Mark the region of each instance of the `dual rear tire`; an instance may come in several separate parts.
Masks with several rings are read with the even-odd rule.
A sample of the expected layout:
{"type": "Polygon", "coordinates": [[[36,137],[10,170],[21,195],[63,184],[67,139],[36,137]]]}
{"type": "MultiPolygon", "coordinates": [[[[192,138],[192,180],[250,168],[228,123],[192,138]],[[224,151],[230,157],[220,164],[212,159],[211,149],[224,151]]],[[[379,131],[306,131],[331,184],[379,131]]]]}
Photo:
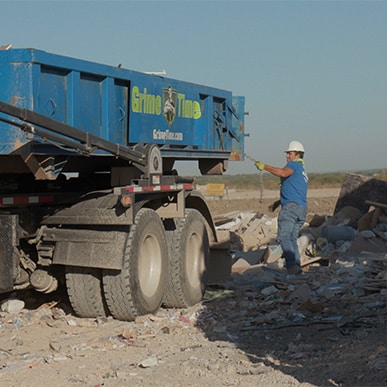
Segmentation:
{"type": "Polygon", "coordinates": [[[143,208],[138,213],[135,220],[135,224],[131,226],[126,245],[123,262],[123,267],[122,271],[103,270],[103,286],[107,305],[113,317],[117,319],[129,321],[140,315],[154,312],[160,307],[164,293],[168,272],[168,252],[163,224],[154,210],[143,208]]]}
{"type": "Polygon", "coordinates": [[[209,257],[209,242],[204,220],[199,212],[195,210],[187,210],[185,219],[169,219],[164,225],[154,210],[143,208],[136,215],[135,222],[130,228],[127,239],[123,259],[123,270],[112,270],[76,267],[66,267],[66,284],[70,301],[75,313],[81,317],[92,317],[105,316],[111,314],[114,318],[127,321],[131,321],[140,315],[156,312],[162,303],[168,307],[185,307],[193,305],[201,301],[206,285],[206,268],[209,257]]]}
{"type": "Polygon", "coordinates": [[[163,302],[164,306],[180,308],[191,306],[201,301],[204,293],[207,282],[207,271],[209,256],[209,243],[208,236],[203,217],[197,210],[190,209],[186,211],[186,218],[171,219],[166,224],[167,236],[169,251],[169,273],[167,285],[163,302]]]}

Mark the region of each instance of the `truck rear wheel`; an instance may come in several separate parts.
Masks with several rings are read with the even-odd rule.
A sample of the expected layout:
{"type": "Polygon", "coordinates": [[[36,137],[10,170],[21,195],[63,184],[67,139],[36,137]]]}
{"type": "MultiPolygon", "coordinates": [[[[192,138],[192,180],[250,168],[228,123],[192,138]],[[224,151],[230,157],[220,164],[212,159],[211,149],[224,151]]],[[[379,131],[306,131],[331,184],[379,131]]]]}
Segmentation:
{"type": "Polygon", "coordinates": [[[168,252],[164,228],[159,216],[151,209],[142,208],[138,213],[135,219],[135,223],[131,226],[127,240],[123,261],[123,267],[122,271],[108,270],[103,270],[103,284],[107,305],[113,317],[122,320],[130,321],[141,315],[153,313],[160,307],[165,288],[168,271],[168,252]]]}
{"type": "Polygon", "coordinates": [[[101,280],[101,270],[99,269],[82,267],[66,266],[66,272],[65,274],[67,291],[71,305],[74,311],[79,317],[90,318],[103,317],[108,315],[108,310],[104,299],[101,280]]]}
{"type": "Polygon", "coordinates": [[[166,307],[175,307],[179,308],[191,306],[201,301],[207,284],[207,268],[209,257],[209,241],[204,219],[200,213],[196,210],[191,209],[186,211],[186,216],[182,219],[175,219],[170,222],[166,222],[167,236],[169,251],[169,277],[163,303],[166,307]]]}

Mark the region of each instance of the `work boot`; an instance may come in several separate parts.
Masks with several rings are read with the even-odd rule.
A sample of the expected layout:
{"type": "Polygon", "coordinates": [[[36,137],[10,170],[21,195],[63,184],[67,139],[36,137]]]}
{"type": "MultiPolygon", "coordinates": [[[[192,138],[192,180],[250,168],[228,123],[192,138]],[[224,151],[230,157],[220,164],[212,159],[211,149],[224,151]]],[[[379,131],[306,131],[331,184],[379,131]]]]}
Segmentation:
{"type": "Polygon", "coordinates": [[[301,266],[295,265],[287,268],[287,272],[290,274],[301,274],[302,272],[301,268],[299,267],[301,266]]]}

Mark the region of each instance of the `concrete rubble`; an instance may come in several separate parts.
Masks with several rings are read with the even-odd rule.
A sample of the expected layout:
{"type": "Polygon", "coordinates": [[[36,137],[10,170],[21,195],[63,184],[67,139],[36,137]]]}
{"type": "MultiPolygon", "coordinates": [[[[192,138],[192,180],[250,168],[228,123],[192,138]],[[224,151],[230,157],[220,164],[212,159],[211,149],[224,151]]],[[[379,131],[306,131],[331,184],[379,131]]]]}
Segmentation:
{"type": "MultiPolygon", "coordinates": [[[[308,214],[306,222],[300,233],[298,243],[302,256],[303,266],[329,258],[336,253],[346,253],[354,255],[365,252],[382,254],[386,252],[387,232],[387,183],[373,179],[367,179],[360,175],[348,175],[345,179],[336,206],[333,216],[312,213],[308,214]],[[383,198],[381,202],[369,200],[369,198],[383,198]],[[373,191],[364,191],[364,185],[373,191]]],[[[282,256],[276,243],[277,227],[277,218],[251,212],[232,212],[227,214],[217,215],[215,219],[220,240],[217,247],[226,245],[230,251],[238,251],[262,253],[263,248],[267,250],[261,258],[263,262],[270,262],[275,261],[282,256]]]]}
{"type": "MultiPolygon", "coordinates": [[[[243,315],[233,317],[233,322],[243,325],[242,331],[274,330],[315,325],[336,327],[344,332],[358,328],[367,332],[367,327],[380,324],[386,328],[387,320],[387,204],[368,200],[362,196],[366,205],[359,208],[347,205],[336,208],[334,215],[309,214],[298,239],[303,273],[299,275],[288,275],[284,267],[281,248],[276,241],[277,231],[277,218],[255,213],[231,213],[220,216],[215,219],[221,239],[219,243],[220,248],[228,248],[231,255],[232,273],[229,289],[244,293],[243,315]]],[[[387,344],[385,338],[380,338],[381,350],[369,364],[383,372],[386,379],[387,367],[387,344]]],[[[309,356],[303,349],[293,347],[290,352],[297,357],[309,356]]]]}
{"type": "Polygon", "coordinates": [[[285,271],[281,248],[276,241],[277,231],[277,218],[255,213],[231,213],[215,218],[221,239],[219,243],[224,249],[227,242],[232,259],[232,280],[241,284],[252,284],[263,291],[267,292],[274,287],[289,299],[297,298],[312,305],[318,304],[328,298],[336,297],[357,299],[363,306],[372,304],[382,308],[386,307],[387,280],[387,204],[367,201],[369,205],[366,214],[354,207],[348,206],[343,207],[332,216],[308,214],[307,220],[300,233],[298,243],[301,254],[301,264],[303,271],[300,280],[303,285],[290,290],[287,284],[290,277],[285,271]]]}

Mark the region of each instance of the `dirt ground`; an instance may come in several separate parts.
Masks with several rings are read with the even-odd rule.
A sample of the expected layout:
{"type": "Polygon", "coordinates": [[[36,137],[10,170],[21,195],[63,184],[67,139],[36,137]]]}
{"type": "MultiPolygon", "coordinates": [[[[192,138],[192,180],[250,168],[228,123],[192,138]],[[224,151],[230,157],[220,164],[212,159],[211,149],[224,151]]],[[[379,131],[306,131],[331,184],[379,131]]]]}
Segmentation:
{"type": "MultiPolygon", "coordinates": [[[[280,293],[264,296],[254,283],[232,281],[224,286],[210,286],[202,303],[187,309],[162,309],[154,316],[143,316],[132,322],[117,321],[111,318],[79,319],[72,314],[66,295],[62,292],[44,296],[27,291],[11,295],[3,295],[2,300],[14,298],[24,301],[25,305],[21,311],[0,311],[0,386],[233,386],[387,386],[386,307],[367,297],[369,307],[366,314],[362,304],[356,314],[356,299],[335,299],[326,305],[330,312],[325,320],[295,319],[298,312],[291,301],[280,302],[280,293]],[[333,312],[345,318],[338,323],[333,312]]],[[[274,215],[266,209],[276,195],[265,194],[261,203],[255,193],[235,193],[235,200],[230,192],[228,197],[208,201],[214,214],[236,211],[254,211],[274,215]]],[[[308,211],[323,215],[332,215],[337,198],[337,191],[310,194],[308,211]]],[[[287,288],[296,289],[309,279],[302,277],[297,279],[287,278],[287,288]]],[[[325,275],[332,273],[326,269],[325,275]]]]}
{"type": "MultiPolygon", "coordinates": [[[[248,211],[260,213],[275,217],[278,211],[274,213],[269,210],[269,206],[276,200],[279,198],[279,192],[277,191],[266,190],[261,193],[253,190],[240,192],[241,191],[229,190],[223,198],[216,198],[212,197],[208,198],[208,203],[211,210],[214,215],[224,213],[235,211],[248,211]]],[[[318,215],[325,215],[329,216],[333,214],[337,199],[339,195],[340,189],[336,188],[328,188],[330,189],[309,190],[308,197],[308,212],[317,214],[318,215]]]]}

